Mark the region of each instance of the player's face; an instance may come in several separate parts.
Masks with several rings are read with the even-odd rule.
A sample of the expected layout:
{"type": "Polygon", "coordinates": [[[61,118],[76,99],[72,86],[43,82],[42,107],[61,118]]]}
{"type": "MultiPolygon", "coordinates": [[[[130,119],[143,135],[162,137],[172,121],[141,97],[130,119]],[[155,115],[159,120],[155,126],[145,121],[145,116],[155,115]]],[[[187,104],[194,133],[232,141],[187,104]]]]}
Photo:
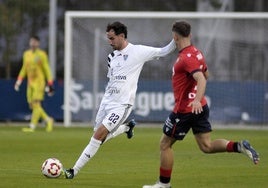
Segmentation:
{"type": "Polygon", "coordinates": [[[124,39],[124,34],[122,34],[116,35],[114,31],[112,30],[110,30],[110,31],[105,34],[107,34],[108,42],[112,47],[115,50],[122,50],[123,45],[125,38],[124,39]]]}
{"type": "Polygon", "coordinates": [[[173,38],[176,43],[178,49],[180,50],[185,47],[191,44],[191,33],[188,37],[184,37],[174,32],[173,33],[173,38]]]}
{"type": "Polygon", "coordinates": [[[39,47],[39,41],[33,38],[31,38],[29,42],[29,45],[31,49],[35,49],[39,47]]]}

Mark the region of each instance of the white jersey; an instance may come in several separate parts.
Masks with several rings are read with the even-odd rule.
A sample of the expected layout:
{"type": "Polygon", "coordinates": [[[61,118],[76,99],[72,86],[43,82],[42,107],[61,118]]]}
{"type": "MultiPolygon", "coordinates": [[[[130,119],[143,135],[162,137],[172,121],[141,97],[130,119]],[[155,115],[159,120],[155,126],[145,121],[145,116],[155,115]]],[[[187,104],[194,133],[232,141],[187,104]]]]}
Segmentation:
{"type": "Polygon", "coordinates": [[[138,80],[140,73],[145,62],[161,57],[165,56],[175,50],[176,46],[173,39],[168,45],[162,48],[158,48],[141,45],[134,45],[130,43],[121,51],[116,50],[108,56],[108,72],[107,76],[109,79],[102,102],[106,104],[128,104],[133,105],[135,100],[136,93],[138,80]]]}

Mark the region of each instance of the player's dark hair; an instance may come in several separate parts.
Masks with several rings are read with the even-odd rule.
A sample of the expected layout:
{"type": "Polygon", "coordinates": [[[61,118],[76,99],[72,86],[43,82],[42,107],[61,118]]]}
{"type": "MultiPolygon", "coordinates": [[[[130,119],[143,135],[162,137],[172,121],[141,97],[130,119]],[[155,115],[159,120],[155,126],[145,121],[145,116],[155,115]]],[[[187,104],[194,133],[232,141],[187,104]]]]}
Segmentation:
{"type": "Polygon", "coordinates": [[[191,25],[188,23],[184,21],[179,21],[177,22],[176,22],[173,24],[172,31],[175,32],[180,35],[184,37],[188,37],[190,35],[191,31],[191,25]]]}
{"type": "Polygon", "coordinates": [[[123,24],[119,22],[115,22],[111,24],[110,23],[107,25],[106,32],[109,32],[110,30],[114,30],[115,34],[118,35],[122,33],[126,36],[124,37],[127,38],[127,27],[123,24]]]}
{"type": "Polygon", "coordinates": [[[36,40],[39,41],[40,41],[40,40],[39,36],[35,35],[32,35],[31,38],[36,40]]]}

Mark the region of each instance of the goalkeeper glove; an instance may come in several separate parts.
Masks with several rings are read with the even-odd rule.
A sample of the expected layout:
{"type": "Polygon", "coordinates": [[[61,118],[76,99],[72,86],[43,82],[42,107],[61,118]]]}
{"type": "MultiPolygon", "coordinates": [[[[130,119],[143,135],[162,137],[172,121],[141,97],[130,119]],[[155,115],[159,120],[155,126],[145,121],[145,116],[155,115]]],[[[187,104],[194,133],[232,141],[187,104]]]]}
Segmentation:
{"type": "Polygon", "coordinates": [[[47,88],[45,89],[48,94],[49,97],[50,95],[50,97],[54,95],[54,92],[55,90],[53,86],[53,83],[49,82],[51,83],[47,83],[49,84],[45,87],[47,88]]]}
{"type": "Polygon", "coordinates": [[[17,80],[14,86],[14,90],[18,92],[21,84],[23,82],[21,80],[17,80]]]}

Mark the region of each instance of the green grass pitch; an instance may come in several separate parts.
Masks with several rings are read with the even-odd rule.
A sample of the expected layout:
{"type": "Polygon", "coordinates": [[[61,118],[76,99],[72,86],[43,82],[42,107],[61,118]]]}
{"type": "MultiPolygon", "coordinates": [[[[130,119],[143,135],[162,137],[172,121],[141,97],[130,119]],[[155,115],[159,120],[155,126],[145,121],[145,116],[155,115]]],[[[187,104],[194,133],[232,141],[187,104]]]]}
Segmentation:
{"type": "MultiPolygon", "coordinates": [[[[92,133],[92,128],[68,128],[56,127],[52,133],[46,133],[43,128],[39,128],[35,133],[23,133],[20,126],[0,126],[0,188],[52,188],[56,187],[65,188],[73,187],[80,188],[140,188],[145,184],[152,184],[157,181],[158,177],[159,159],[159,141],[161,134],[161,126],[154,128],[137,127],[135,130],[135,136],[129,140],[123,135],[111,140],[102,146],[99,151],[95,156],[81,171],[75,179],[71,180],[67,180],[62,177],[55,179],[49,179],[44,177],[41,173],[40,168],[44,160],[50,157],[56,157],[63,163],[64,167],[68,168],[72,166],[87,143],[92,133]]],[[[255,148],[260,154],[261,160],[259,164],[255,165],[244,155],[231,153],[211,154],[204,154],[199,150],[191,133],[181,142],[177,142],[174,146],[175,163],[172,178],[172,187],[195,188],[195,187],[202,188],[261,188],[268,187],[268,130],[216,130],[212,132],[212,139],[219,138],[225,138],[235,140],[248,139],[255,148]]]]}

